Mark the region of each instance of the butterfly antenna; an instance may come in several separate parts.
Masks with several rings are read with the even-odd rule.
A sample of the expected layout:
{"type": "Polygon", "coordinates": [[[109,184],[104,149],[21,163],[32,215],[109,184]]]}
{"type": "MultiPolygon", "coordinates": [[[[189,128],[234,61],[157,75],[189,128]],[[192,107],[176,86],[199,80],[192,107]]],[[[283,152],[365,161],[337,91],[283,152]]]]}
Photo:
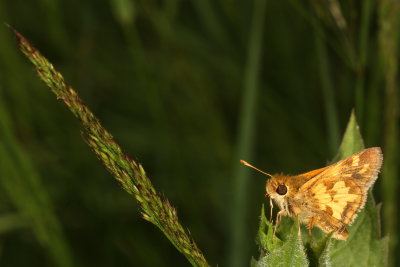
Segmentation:
{"type": "Polygon", "coordinates": [[[243,160],[240,160],[240,162],[246,166],[250,167],[266,175],[271,177],[272,178],[273,176],[255,167],[247,162],[243,160]]]}

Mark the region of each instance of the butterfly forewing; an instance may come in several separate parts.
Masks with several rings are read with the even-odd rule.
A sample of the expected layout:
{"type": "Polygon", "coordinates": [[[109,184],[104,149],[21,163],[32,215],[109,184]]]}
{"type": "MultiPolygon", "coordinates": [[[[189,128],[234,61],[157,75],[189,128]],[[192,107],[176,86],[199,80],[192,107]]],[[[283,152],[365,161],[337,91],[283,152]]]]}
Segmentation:
{"type": "Polygon", "coordinates": [[[327,216],[330,216],[347,225],[352,223],[358,212],[363,206],[367,197],[367,190],[376,179],[382,163],[382,156],[380,148],[371,148],[362,151],[332,165],[327,167],[321,172],[302,185],[298,193],[298,197],[307,200],[307,204],[312,208],[325,212],[327,216]]]}

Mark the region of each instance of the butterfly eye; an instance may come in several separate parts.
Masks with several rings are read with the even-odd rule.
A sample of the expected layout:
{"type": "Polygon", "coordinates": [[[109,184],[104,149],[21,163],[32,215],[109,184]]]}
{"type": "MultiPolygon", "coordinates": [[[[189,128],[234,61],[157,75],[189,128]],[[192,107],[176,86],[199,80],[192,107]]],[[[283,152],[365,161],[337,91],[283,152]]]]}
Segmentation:
{"type": "Polygon", "coordinates": [[[285,195],[287,192],[287,187],[285,185],[281,184],[277,187],[276,192],[280,195],[285,195]]]}

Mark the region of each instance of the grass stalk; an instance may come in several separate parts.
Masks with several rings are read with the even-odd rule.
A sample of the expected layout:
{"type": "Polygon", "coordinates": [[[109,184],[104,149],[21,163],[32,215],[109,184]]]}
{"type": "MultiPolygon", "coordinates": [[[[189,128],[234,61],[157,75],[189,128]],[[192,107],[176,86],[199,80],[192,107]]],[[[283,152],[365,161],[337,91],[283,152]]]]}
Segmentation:
{"type": "Polygon", "coordinates": [[[103,127],[99,121],[90,110],[82,101],[74,89],[65,83],[63,76],[57,71],[47,59],[20,34],[14,30],[20,50],[24,53],[34,66],[37,73],[44,83],[49,87],[59,100],[63,101],[71,112],[80,120],[84,128],[83,133],[86,142],[104,165],[114,177],[121,185],[124,190],[136,198],[141,208],[143,218],[152,223],[160,229],[176,248],[181,253],[182,253],[193,266],[210,266],[194,241],[179,222],[176,210],[170,204],[167,199],[162,199],[156,191],[141,165],[128,156],[115,141],[112,135],[103,127]]]}
{"type": "Polygon", "coordinates": [[[368,53],[369,35],[370,25],[373,8],[373,1],[369,0],[362,1],[361,14],[361,18],[359,34],[358,47],[358,60],[356,66],[356,71],[355,96],[355,103],[357,115],[361,128],[364,124],[365,119],[364,117],[365,109],[364,111],[365,95],[365,77],[364,72],[367,62],[368,58],[367,57],[368,53]]]}
{"type": "Polygon", "coordinates": [[[333,156],[336,151],[336,149],[339,145],[340,135],[335,99],[334,90],[332,84],[331,72],[329,66],[329,60],[326,46],[324,40],[320,37],[322,33],[316,34],[315,39],[316,49],[319,61],[319,66],[321,86],[323,94],[326,120],[328,137],[330,146],[330,152],[333,156]]]}
{"type": "MultiPolygon", "coordinates": [[[[254,5],[253,18],[249,40],[247,54],[247,62],[244,75],[243,96],[239,121],[239,131],[237,149],[237,156],[243,158],[251,160],[252,156],[256,111],[257,93],[260,86],[259,76],[261,61],[263,34],[266,4],[266,0],[255,0],[254,5]]],[[[231,217],[232,226],[230,248],[228,252],[229,258],[229,262],[228,266],[243,266],[247,260],[246,257],[247,245],[246,238],[248,235],[245,224],[247,196],[248,192],[248,171],[237,163],[235,168],[233,201],[232,206],[232,219],[231,217]]]]}
{"type": "MultiPolygon", "coordinates": [[[[399,36],[398,30],[400,25],[400,4],[396,1],[385,0],[380,2],[379,11],[379,45],[385,84],[385,90],[384,131],[384,144],[385,160],[382,172],[382,186],[384,226],[386,230],[391,235],[389,246],[391,260],[396,254],[393,252],[398,251],[398,241],[397,228],[398,221],[396,214],[398,209],[397,198],[399,170],[398,163],[399,157],[398,153],[399,149],[399,144],[398,140],[399,132],[398,126],[399,120],[399,108],[398,75],[398,58],[399,36]]],[[[394,266],[394,261],[389,263],[394,266]]]]}

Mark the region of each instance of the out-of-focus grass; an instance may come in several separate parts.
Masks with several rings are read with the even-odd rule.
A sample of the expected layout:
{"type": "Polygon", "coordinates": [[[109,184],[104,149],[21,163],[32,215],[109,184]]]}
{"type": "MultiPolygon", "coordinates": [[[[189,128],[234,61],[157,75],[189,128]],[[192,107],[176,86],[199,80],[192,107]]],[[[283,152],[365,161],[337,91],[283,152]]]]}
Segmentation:
{"type": "Polygon", "coordinates": [[[327,129],[329,140],[329,152],[334,153],[336,148],[339,143],[339,127],[336,107],[335,104],[336,100],[334,87],[331,75],[330,62],[325,42],[319,34],[323,34],[319,32],[315,38],[315,43],[317,54],[318,61],[320,66],[319,71],[321,84],[321,88],[323,93],[324,104],[327,129]]]}
{"type": "MultiPolygon", "coordinates": [[[[378,37],[384,82],[384,101],[385,105],[384,114],[383,142],[385,151],[385,161],[382,172],[382,182],[383,210],[385,230],[391,233],[390,244],[390,250],[392,255],[396,255],[398,250],[399,231],[398,222],[398,218],[394,215],[398,213],[398,187],[399,169],[398,165],[399,159],[399,132],[398,128],[399,118],[399,107],[400,103],[399,99],[400,95],[398,91],[398,59],[399,44],[400,8],[400,3],[389,1],[383,1],[379,3],[379,24],[380,28],[378,37]]],[[[391,259],[391,265],[395,264],[395,260],[391,259]]]]}
{"type": "MultiPolygon", "coordinates": [[[[238,133],[236,152],[237,157],[251,160],[253,156],[256,123],[258,101],[259,91],[261,86],[260,77],[260,71],[262,64],[261,59],[263,52],[263,32],[265,20],[266,6],[267,0],[255,0],[254,4],[253,19],[249,33],[247,56],[243,79],[243,93],[239,116],[238,133]]],[[[233,197],[231,205],[231,218],[232,226],[230,232],[230,248],[228,251],[228,266],[243,266],[248,260],[248,256],[249,249],[245,249],[241,244],[249,242],[249,236],[250,232],[247,230],[246,223],[249,189],[248,185],[250,176],[248,175],[248,171],[235,163],[233,178],[233,197]]]]}
{"type": "Polygon", "coordinates": [[[28,222],[40,243],[53,259],[53,263],[58,266],[68,267],[73,266],[73,259],[60,226],[59,222],[55,216],[52,204],[39,176],[37,172],[32,165],[32,161],[18,143],[14,133],[10,130],[14,128],[8,115],[4,108],[4,101],[0,101],[0,137],[1,141],[0,146],[0,153],[1,157],[0,166],[0,178],[2,187],[14,206],[17,208],[21,216],[15,223],[18,225],[28,222]]]}
{"type": "MultiPolygon", "coordinates": [[[[59,1],[51,3],[0,1],[0,19],[18,28],[53,61],[80,93],[129,154],[136,155],[152,177],[158,177],[153,183],[177,206],[179,214],[213,265],[229,258],[228,244],[231,237],[234,190],[231,164],[238,161],[236,153],[240,107],[243,95],[243,83],[254,2],[246,1],[119,0],[123,13],[117,13],[113,7],[117,1],[59,1]]],[[[390,2],[358,1],[313,1],[303,2],[267,1],[265,18],[263,54],[260,58],[261,67],[254,144],[254,164],[271,173],[282,171],[293,174],[323,166],[333,155],[336,129],[343,130],[351,109],[361,101],[363,108],[362,117],[358,116],[367,147],[384,144],[385,166],[389,172],[397,165],[385,154],[396,155],[398,144],[385,143],[396,135],[391,129],[398,121],[397,114],[382,120],[392,98],[384,94],[383,63],[378,48],[378,18],[377,7],[390,2]],[[324,3],[337,3],[348,27],[339,27],[341,19],[331,15],[333,8],[324,3]],[[362,96],[356,97],[357,78],[362,80],[362,96]],[[316,37],[316,26],[323,34],[316,37]],[[382,134],[385,126],[391,134],[382,134]]],[[[151,228],[132,215],[132,203],[109,178],[75,134],[78,126],[36,79],[21,57],[17,57],[5,28],[0,30],[0,91],[6,109],[13,123],[12,133],[31,161],[48,190],[74,253],[83,264],[101,266],[119,265],[162,266],[185,264],[180,255],[151,228]],[[152,261],[146,261],[151,252],[152,261]]],[[[254,239],[257,229],[260,202],[264,201],[264,180],[248,181],[247,213],[243,226],[248,233],[241,247],[247,256],[257,255],[254,239]]],[[[0,260],[1,265],[25,266],[13,251],[24,251],[31,260],[43,253],[32,238],[20,238],[20,231],[2,234],[3,250],[0,260]]],[[[7,200],[4,188],[0,188],[0,215],[16,211],[11,201],[7,200]]],[[[376,192],[385,205],[397,204],[398,199],[385,199],[388,195],[376,192]]],[[[384,225],[395,219],[388,214],[384,219],[384,225]]],[[[387,176],[377,182],[395,182],[387,176]]]]}

